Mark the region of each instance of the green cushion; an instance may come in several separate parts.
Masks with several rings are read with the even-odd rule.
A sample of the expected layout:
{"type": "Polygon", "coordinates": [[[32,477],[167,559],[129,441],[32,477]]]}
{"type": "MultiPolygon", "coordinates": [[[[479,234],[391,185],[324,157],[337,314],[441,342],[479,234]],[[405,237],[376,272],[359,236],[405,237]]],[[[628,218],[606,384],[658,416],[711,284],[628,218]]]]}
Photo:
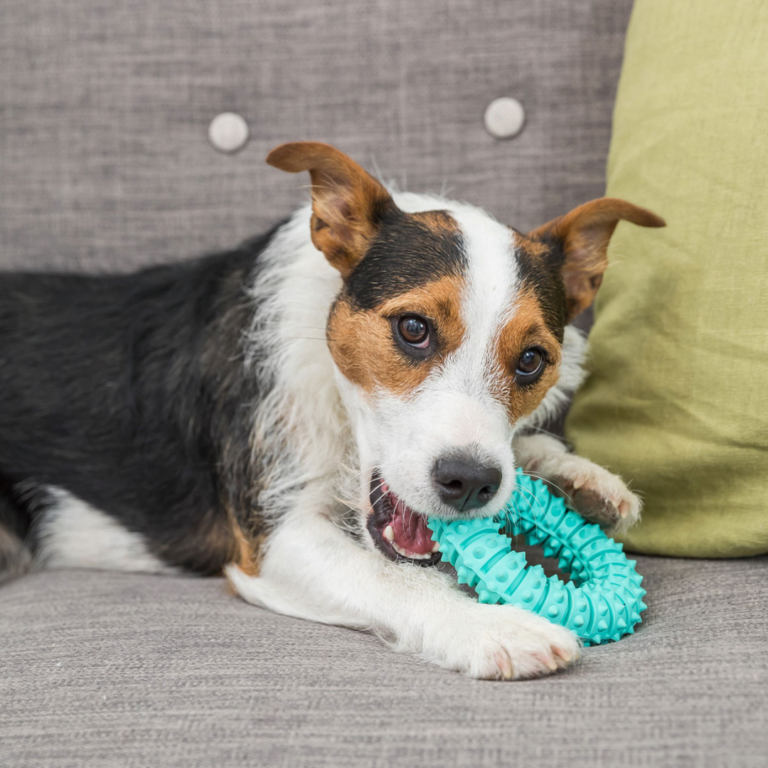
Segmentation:
{"type": "Polygon", "coordinates": [[[768,553],[768,2],[749,0],[730,3],[721,0],[637,0],[630,24],[614,119],[607,194],[644,206],[666,218],[668,227],[657,231],[620,223],[609,248],[609,268],[597,299],[587,383],[577,395],[567,423],[567,434],[578,452],[624,477],[644,499],[644,521],[624,537],[627,547],[636,551],[684,556],[725,557],[768,553]]]}

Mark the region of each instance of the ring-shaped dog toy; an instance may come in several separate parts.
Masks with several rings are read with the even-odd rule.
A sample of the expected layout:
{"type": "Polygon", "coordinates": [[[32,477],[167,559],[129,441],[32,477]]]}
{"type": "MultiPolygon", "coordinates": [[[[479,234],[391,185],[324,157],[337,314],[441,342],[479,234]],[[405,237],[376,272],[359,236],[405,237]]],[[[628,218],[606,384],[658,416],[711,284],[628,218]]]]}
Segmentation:
{"type": "Polygon", "coordinates": [[[506,508],[494,517],[452,521],[430,518],[429,525],[444,560],[456,568],[459,583],[474,587],[481,603],[503,603],[529,610],[573,631],[589,645],[615,640],[634,631],[646,606],[643,600],[642,576],[635,571],[635,561],[627,559],[621,545],[606,536],[599,526],[587,523],[581,516],[566,507],[563,500],[551,494],[543,482],[530,478],[518,470],[516,488],[506,508]],[[559,569],[570,573],[572,581],[565,583],[556,576],[547,577],[540,564],[528,568],[525,553],[511,550],[510,535],[523,535],[529,545],[541,546],[545,557],[559,558],[559,569]]]}

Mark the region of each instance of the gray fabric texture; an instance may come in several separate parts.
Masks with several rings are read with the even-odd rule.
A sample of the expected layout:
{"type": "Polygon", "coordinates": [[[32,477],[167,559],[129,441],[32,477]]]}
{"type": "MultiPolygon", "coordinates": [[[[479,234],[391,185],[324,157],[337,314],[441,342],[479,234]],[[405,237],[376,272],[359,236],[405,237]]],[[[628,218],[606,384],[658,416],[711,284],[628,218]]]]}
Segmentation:
{"type": "MultiPolygon", "coordinates": [[[[306,194],[306,181],[265,167],[262,157],[279,141],[310,138],[333,142],[367,166],[413,190],[441,190],[485,206],[502,220],[526,230],[602,192],[612,106],[631,0],[439,1],[336,0],[290,3],[281,0],[141,0],[4,0],[0,6],[0,268],[125,270],[233,245],[287,214],[306,194]],[[482,113],[493,97],[516,96],[526,108],[526,127],[517,138],[500,143],[484,132],[482,113]],[[236,156],[219,155],[207,142],[207,126],[216,113],[233,110],[248,120],[252,141],[236,156]]],[[[611,646],[587,650],[578,667],[554,678],[511,685],[471,681],[392,653],[369,635],[272,616],[229,595],[222,581],[79,572],[36,574],[0,589],[0,766],[445,766],[456,765],[765,766],[768,749],[766,706],[766,560],[709,563],[640,559],[649,590],[647,619],[637,634],[611,646]]]]}
{"type": "Polygon", "coordinates": [[[234,245],[288,214],[307,194],[307,179],[273,170],[262,162],[268,150],[282,141],[304,139],[330,141],[370,168],[415,191],[438,191],[445,185],[457,197],[485,206],[502,220],[524,230],[603,193],[612,108],[631,0],[579,0],[406,2],[402,0],[214,0],[196,4],[181,0],[34,0],[2,0],[0,16],[0,267],[122,270],[234,245]],[[485,132],[482,115],[490,100],[505,95],[517,97],[526,109],[527,125],[516,139],[498,142],[485,132]],[[209,122],[221,111],[238,111],[250,124],[251,142],[232,157],[215,152],[206,138],[209,122]]]}
{"type": "Polygon", "coordinates": [[[768,633],[766,559],[714,562],[639,558],[638,569],[645,575],[649,608],[637,633],[615,644],[587,649],[575,669],[548,679],[513,683],[473,681],[391,652],[371,635],[282,617],[248,605],[227,592],[224,581],[82,572],[46,573],[19,580],[0,592],[0,765],[18,768],[101,766],[270,766],[383,767],[580,766],[765,766],[768,753],[766,637],[768,633]]]}

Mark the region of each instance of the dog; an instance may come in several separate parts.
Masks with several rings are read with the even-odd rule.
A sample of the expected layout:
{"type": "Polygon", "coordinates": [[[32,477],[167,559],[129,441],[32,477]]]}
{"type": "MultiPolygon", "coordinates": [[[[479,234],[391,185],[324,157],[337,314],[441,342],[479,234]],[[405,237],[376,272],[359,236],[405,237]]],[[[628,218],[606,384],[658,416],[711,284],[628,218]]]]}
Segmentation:
{"type": "Polygon", "coordinates": [[[480,605],[435,565],[440,557],[426,524],[426,514],[451,519],[495,515],[513,492],[516,466],[547,480],[571,498],[578,511],[611,527],[630,526],[640,515],[641,502],[617,476],[576,455],[535,427],[562,407],[580,381],[584,339],[569,323],[591,304],[605,272],[607,243],[620,219],[648,228],[665,225],[657,215],[622,200],[603,198],[588,203],[526,234],[498,222],[482,209],[434,196],[390,191],[351,159],[326,143],[298,142],[278,146],[266,162],[288,173],[310,172],[312,202],[267,233],[229,252],[120,275],[4,273],[0,286],[0,580],[31,569],[80,567],[161,573],[224,574],[244,600],[290,616],[373,631],[396,650],[478,678],[526,678],[551,672],[576,660],[580,649],[576,635],[520,608],[480,605]]]}

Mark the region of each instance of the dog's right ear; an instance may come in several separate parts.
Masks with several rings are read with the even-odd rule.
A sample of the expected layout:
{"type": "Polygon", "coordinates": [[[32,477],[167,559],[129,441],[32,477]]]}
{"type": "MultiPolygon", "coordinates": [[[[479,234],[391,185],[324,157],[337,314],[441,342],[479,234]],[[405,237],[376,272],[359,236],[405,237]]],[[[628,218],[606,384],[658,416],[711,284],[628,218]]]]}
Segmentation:
{"type": "Polygon", "coordinates": [[[348,277],[363,257],[370,243],[375,236],[380,222],[384,215],[396,206],[385,187],[346,155],[330,145],[317,142],[295,142],[280,145],[271,151],[266,158],[267,163],[282,170],[294,173],[309,171],[312,185],[312,206],[311,235],[313,243],[344,278],[348,277]]]}

